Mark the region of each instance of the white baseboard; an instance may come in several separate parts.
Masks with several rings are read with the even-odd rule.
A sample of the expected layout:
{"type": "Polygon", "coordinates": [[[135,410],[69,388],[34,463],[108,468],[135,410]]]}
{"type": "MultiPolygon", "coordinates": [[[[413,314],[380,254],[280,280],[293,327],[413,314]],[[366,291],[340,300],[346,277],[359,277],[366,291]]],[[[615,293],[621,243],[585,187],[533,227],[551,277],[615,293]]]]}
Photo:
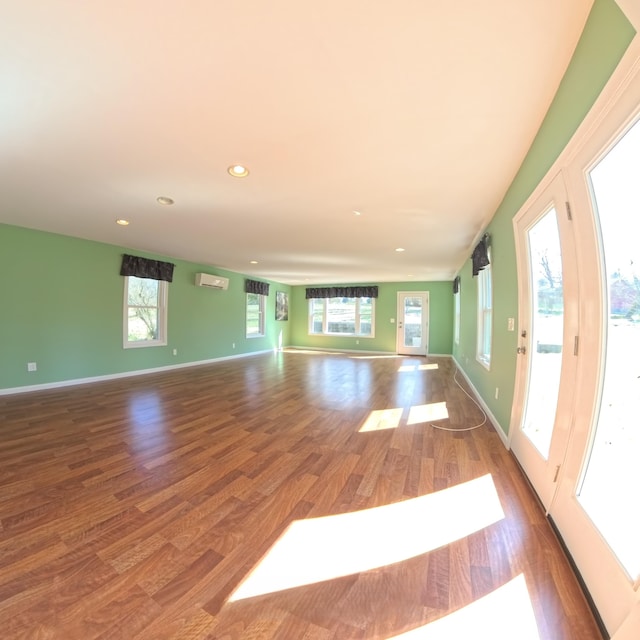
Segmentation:
{"type": "Polygon", "coordinates": [[[346,349],[333,349],[318,347],[302,346],[290,345],[284,349],[304,351],[314,351],[328,353],[343,354],[341,353],[349,354],[353,354],[386,355],[393,355],[393,352],[385,351],[364,350],[346,349]]]}
{"type": "MultiPolygon", "coordinates": [[[[398,354],[396,351],[389,351],[350,349],[331,349],[319,347],[300,346],[290,345],[284,349],[288,349],[306,351],[318,351],[327,353],[346,354],[382,355],[402,357],[424,357],[426,356],[414,356],[398,354]]],[[[426,357],[452,357],[451,354],[447,354],[427,353],[426,357]]]]}
{"type": "Polygon", "coordinates": [[[193,367],[218,362],[252,356],[260,354],[273,352],[275,350],[265,350],[240,354],[178,364],[111,374],[75,379],[17,387],[0,389],[0,396],[44,390],[48,390],[53,389],[118,379],[193,367]]]}
{"type": "MultiPolygon", "coordinates": [[[[0,396],[7,395],[60,388],[83,384],[87,384],[161,372],[175,370],[257,355],[272,352],[272,350],[265,350],[204,360],[152,368],[69,380],[10,388],[0,389],[0,396]]],[[[452,358],[456,366],[471,389],[475,397],[489,418],[506,449],[510,449],[508,438],[499,425],[499,423],[453,355],[449,354],[427,354],[434,357],[448,357],[452,358]]],[[[297,349],[305,351],[319,351],[331,353],[343,353],[365,355],[398,355],[393,352],[383,351],[355,350],[344,350],[302,347],[303,346],[290,346],[289,349],[297,349]]]]}
{"type": "Polygon", "coordinates": [[[489,418],[494,429],[500,438],[503,444],[508,451],[510,449],[509,438],[501,428],[500,424],[484,401],[471,381],[454,356],[451,356],[458,370],[464,378],[471,389],[476,399],[489,418]]]}

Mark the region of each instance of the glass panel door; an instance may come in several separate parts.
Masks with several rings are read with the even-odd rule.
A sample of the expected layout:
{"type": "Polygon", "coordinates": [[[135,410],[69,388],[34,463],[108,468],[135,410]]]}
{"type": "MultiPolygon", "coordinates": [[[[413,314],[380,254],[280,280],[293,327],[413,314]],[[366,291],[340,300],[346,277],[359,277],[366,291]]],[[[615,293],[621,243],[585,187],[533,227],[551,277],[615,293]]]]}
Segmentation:
{"type": "Polygon", "coordinates": [[[556,210],[553,206],[528,231],[530,289],[531,293],[530,347],[527,400],[522,430],[544,458],[548,459],[557,406],[562,362],[564,315],[562,260],[556,210]]]}
{"type": "Polygon", "coordinates": [[[572,196],[574,225],[580,262],[580,337],[578,353],[579,368],[572,422],[572,432],[549,513],[566,545],[609,633],[614,635],[623,623],[633,629],[631,637],[640,638],[640,616],[633,617],[631,612],[640,605],[640,486],[638,472],[640,461],[640,430],[638,426],[640,403],[640,244],[640,60],[639,56],[633,72],[625,77],[623,88],[616,90],[615,101],[606,104],[564,171],[572,196]]]}
{"type": "Polygon", "coordinates": [[[638,425],[640,407],[640,123],[636,123],[616,145],[589,173],[594,206],[599,222],[604,265],[606,317],[602,359],[604,366],[602,374],[600,404],[578,496],[579,501],[606,541],[631,579],[636,580],[640,575],[640,484],[637,468],[640,463],[640,429],[638,425]]]}
{"type": "Polygon", "coordinates": [[[397,350],[398,354],[413,355],[426,355],[428,348],[428,292],[398,292],[397,350]]]}
{"type": "Polygon", "coordinates": [[[514,220],[517,255],[519,299],[518,346],[518,362],[510,434],[511,447],[545,507],[549,508],[556,490],[558,477],[566,449],[571,426],[576,370],[575,350],[565,348],[565,344],[573,344],[578,332],[578,296],[575,245],[571,223],[565,212],[567,197],[562,176],[558,175],[549,184],[514,220]]]}

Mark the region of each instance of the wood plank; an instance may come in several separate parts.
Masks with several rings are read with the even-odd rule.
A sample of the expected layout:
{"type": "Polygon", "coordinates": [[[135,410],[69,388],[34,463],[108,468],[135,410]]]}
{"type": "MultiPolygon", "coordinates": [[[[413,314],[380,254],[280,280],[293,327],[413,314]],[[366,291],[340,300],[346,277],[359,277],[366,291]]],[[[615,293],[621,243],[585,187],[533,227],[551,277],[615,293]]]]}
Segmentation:
{"type": "MultiPolygon", "coordinates": [[[[145,640],[206,638],[336,640],[386,638],[429,624],[470,604],[523,574],[542,640],[599,640],[600,634],[563,552],[525,478],[489,423],[471,431],[460,431],[481,422],[481,412],[453,381],[455,368],[450,358],[395,357],[368,359],[330,353],[283,353],[276,359],[267,354],[114,381],[0,397],[0,612],[3,638],[62,638],[145,640]],[[230,597],[294,521],[377,507],[446,489],[487,474],[492,476],[505,517],[461,539],[391,565],[232,602],[230,597]],[[412,407],[445,401],[450,419],[408,424],[412,407]],[[396,410],[401,420],[378,431],[359,432],[372,411],[396,410]]],[[[377,531],[371,530],[364,541],[375,550],[377,531]]],[[[447,524],[433,520],[430,528],[447,524]]]]}

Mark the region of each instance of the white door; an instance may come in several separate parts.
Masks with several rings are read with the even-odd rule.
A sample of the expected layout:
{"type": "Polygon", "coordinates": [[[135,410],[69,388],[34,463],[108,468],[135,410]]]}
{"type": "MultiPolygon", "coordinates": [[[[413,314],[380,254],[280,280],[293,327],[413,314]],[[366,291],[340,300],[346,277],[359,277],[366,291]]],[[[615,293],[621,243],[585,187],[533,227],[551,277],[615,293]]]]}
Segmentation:
{"type": "Polygon", "coordinates": [[[510,433],[513,450],[534,485],[564,541],[610,635],[622,638],[640,637],[640,467],[640,56],[633,72],[608,108],[595,122],[562,171],[571,204],[572,221],[566,215],[562,182],[558,177],[515,221],[520,293],[520,337],[515,401],[510,433]],[[562,342],[557,346],[559,329],[548,322],[559,314],[548,295],[558,276],[558,256],[561,261],[563,297],[562,342]],[[548,356],[561,352],[554,366],[548,356]]]}
{"type": "Polygon", "coordinates": [[[397,315],[397,342],[396,349],[398,354],[407,355],[426,355],[428,351],[429,303],[429,292],[398,292],[397,315]]]}
{"type": "Polygon", "coordinates": [[[569,548],[609,632],[614,633],[628,616],[627,626],[635,625],[635,637],[640,638],[640,617],[633,618],[631,612],[640,599],[640,431],[640,76],[640,71],[568,170],[568,185],[575,196],[576,219],[583,234],[578,240],[581,257],[580,268],[582,337],[580,347],[580,384],[576,386],[575,425],[557,494],[550,512],[569,548]]]}
{"type": "Polygon", "coordinates": [[[546,508],[550,506],[566,449],[570,430],[576,371],[575,345],[577,338],[578,301],[576,264],[573,234],[567,208],[567,198],[562,176],[558,175],[538,198],[514,218],[519,283],[518,356],[515,399],[510,431],[511,447],[546,508]]]}

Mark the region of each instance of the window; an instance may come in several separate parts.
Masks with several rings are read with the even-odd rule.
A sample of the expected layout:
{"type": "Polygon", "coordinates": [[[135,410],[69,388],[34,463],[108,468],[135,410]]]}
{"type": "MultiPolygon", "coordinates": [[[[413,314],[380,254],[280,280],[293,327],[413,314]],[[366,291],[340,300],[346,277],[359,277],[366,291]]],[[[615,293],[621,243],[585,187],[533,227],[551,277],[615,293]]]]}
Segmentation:
{"type": "Polygon", "coordinates": [[[477,360],[488,369],[490,367],[491,353],[492,313],[492,281],[491,266],[490,264],[480,270],[477,276],[478,309],[477,326],[477,360]]]}
{"type": "Polygon", "coordinates": [[[168,289],[167,282],[153,279],[128,276],[124,280],[124,337],[123,344],[124,348],[155,346],[162,346],[167,344],[167,299],[168,289]]]}
{"type": "Polygon", "coordinates": [[[374,337],[374,308],[375,302],[374,298],[368,297],[348,298],[343,297],[339,298],[314,298],[309,300],[309,334],[345,335],[352,336],[374,337]]]}
{"type": "Polygon", "coordinates": [[[265,300],[266,296],[255,293],[246,293],[246,338],[261,337],[265,336],[265,300]]]}
{"type": "Polygon", "coordinates": [[[455,344],[459,344],[460,340],[460,291],[458,290],[454,295],[454,338],[455,344]]]}

